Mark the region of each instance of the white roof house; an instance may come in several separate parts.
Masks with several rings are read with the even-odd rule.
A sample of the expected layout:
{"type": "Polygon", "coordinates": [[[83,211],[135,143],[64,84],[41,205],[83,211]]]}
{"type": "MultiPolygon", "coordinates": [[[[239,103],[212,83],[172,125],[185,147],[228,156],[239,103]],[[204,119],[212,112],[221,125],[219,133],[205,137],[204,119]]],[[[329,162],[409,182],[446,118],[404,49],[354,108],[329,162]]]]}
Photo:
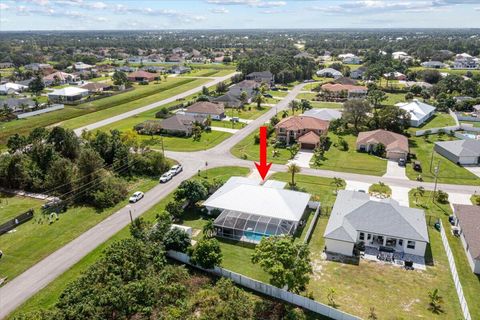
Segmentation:
{"type": "Polygon", "coordinates": [[[310,194],[284,189],[285,183],[278,181],[268,181],[262,186],[258,180],[237,177],[232,177],[219,189],[202,204],[211,212],[215,209],[220,210],[221,214],[216,218],[214,224],[219,236],[256,243],[264,236],[286,234],[293,234],[302,218],[310,200],[310,194]]]}
{"type": "Polygon", "coordinates": [[[331,68],[326,68],[319,70],[316,72],[317,76],[322,77],[332,77],[336,79],[342,77],[343,75],[341,72],[335,69],[331,68]]]}
{"type": "Polygon", "coordinates": [[[324,234],[327,251],[352,256],[355,243],[363,241],[367,247],[389,247],[398,252],[420,256],[424,256],[427,243],[429,242],[429,238],[424,211],[417,209],[401,206],[394,199],[376,200],[371,200],[369,194],[348,190],[339,191],[326,228],[324,234]]]}
{"type": "Polygon", "coordinates": [[[86,70],[91,69],[95,66],[91,65],[81,62],[77,62],[73,64],[73,68],[77,70],[86,70]]]}
{"type": "Polygon", "coordinates": [[[303,114],[303,115],[312,117],[323,120],[329,121],[341,118],[342,114],[341,111],[334,109],[323,108],[321,109],[314,109],[306,110],[303,114]]]}
{"type": "Polygon", "coordinates": [[[410,115],[410,126],[417,127],[421,125],[430,118],[432,117],[435,111],[435,107],[415,99],[409,102],[405,102],[394,104],[401,109],[407,111],[410,115]]]}
{"type": "Polygon", "coordinates": [[[356,57],[356,55],[352,53],[347,53],[345,54],[339,54],[338,57],[339,58],[341,59],[350,58],[356,57]]]}
{"type": "Polygon", "coordinates": [[[15,83],[9,82],[1,85],[0,86],[0,94],[11,94],[22,91],[28,88],[28,86],[23,85],[15,83]]]}
{"type": "Polygon", "coordinates": [[[89,94],[88,90],[76,87],[70,87],[65,87],[60,89],[56,89],[49,93],[48,92],[48,96],[49,100],[56,101],[74,101],[79,100],[83,97],[89,94]]]}

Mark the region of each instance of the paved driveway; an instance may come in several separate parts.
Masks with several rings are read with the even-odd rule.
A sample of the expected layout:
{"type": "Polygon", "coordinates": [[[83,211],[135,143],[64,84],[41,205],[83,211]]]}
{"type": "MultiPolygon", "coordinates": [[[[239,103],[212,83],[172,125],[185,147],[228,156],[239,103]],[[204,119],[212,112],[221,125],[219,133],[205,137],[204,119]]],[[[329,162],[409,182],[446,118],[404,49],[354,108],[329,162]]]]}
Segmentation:
{"type": "Polygon", "coordinates": [[[405,172],[405,167],[399,166],[397,162],[396,161],[388,160],[387,163],[387,170],[383,177],[402,179],[408,180],[408,179],[405,172]]]}
{"type": "Polygon", "coordinates": [[[477,167],[470,167],[466,166],[468,167],[463,167],[466,169],[477,176],[480,177],[480,167],[476,166],[477,167]]]}
{"type": "Polygon", "coordinates": [[[217,127],[213,126],[211,127],[212,131],[217,131],[226,132],[234,134],[240,130],[241,129],[236,129],[221,127],[217,127]]]}
{"type": "Polygon", "coordinates": [[[313,151],[300,150],[294,158],[293,160],[289,160],[287,164],[294,163],[303,168],[310,168],[310,162],[314,154],[313,151]]]}
{"type": "Polygon", "coordinates": [[[346,180],[346,190],[354,190],[352,191],[364,190],[367,194],[369,189],[369,188],[371,185],[372,184],[358,181],[346,180]]]}
{"type": "Polygon", "coordinates": [[[471,197],[472,196],[468,194],[454,193],[449,193],[449,202],[452,204],[457,204],[472,205],[472,203],[470,199],[471,197]]]}
{"type": "Polygon", "coordinates": [[[400,205],[404,206],[409,207],[409,194],[410,188],[394,186],[390,186],[391,190],[392,190],[392,194],[391,198],[399,202],[400,205]]]}

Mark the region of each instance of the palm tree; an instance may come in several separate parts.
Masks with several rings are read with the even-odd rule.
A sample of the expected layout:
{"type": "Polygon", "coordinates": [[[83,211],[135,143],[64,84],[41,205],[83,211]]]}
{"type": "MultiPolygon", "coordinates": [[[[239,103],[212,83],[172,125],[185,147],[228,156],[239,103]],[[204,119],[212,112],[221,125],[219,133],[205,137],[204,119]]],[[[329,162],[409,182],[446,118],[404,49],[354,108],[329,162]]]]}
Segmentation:
{"type": "Polygon", "coordinates": [[[298,101],[294,100],[293,100],[289,103],[289,107],[290,107],[292,111],[292,115],[296,114],[295,113],[295,110],[299,109],[298,108],[298,101]]]}
{"type": "Polygon", "coordinates": [[[261,108],[261,104],[264,102],[264,98],[261,94],[257,94],[254,98],[254,102],[258,103],[257,104],[257,109],[260,109],[261,108]]]}
{"type": "Polygon", "coordinates": [[[294,187],[295,185],[295,174],[300,172],[301,170],[301,169],[297,164],[293,163],[292,162],[289,166],[288,164],[288,173],[292,174],[291,175],[291,184],[290,182],[291,187],[294,187]]]}
{"type": "Polygon", "coordinates": [[[215,229],[214,224],[212,219],[209,219],[205,225],[204,225],[202,229],[202,234],[203,232],[204,237],[208,238],[212,238],[213,237],[215,233],[215,229]]]}
{"type": "Polygon", "coordinates": [[[434,289],[433,291],[429,291],[428,294],[430,300],[429,305],[429,310],[436,314],[443,312],[442,308],[443,298],[443,297],[439,295],[438,290],[439,289],[434,289]]]}
{"type": "Polygon", "coordinates": [[[425,191],[424,187],[420,186],[414,189],[415,204],[418,204],[418,197],[423,197],[425,192],[425,191]]]}
{"type": "Polygon", "coordinates": [[[335,187],[336,188],[335,193],[338,193],[338,189],[343,186],[343,180],[340,178],[334,177],[332,183],[335,187]]]}

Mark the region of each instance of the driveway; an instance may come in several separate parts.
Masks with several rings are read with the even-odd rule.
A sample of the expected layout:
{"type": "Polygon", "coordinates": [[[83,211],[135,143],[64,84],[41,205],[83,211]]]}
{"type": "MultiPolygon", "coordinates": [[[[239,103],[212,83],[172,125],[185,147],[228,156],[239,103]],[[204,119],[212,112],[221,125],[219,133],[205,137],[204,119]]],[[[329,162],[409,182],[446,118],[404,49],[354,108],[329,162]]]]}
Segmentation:
{"type": "Polygon", "coordinates": [[[409,180],[408,179],[405,172],[407,168],[397,165],[399,164],[395,161],[389,160],[387,162],[387,170],[383,177],[401,179],[409,180]]]}
{"type": "Polygon", "coordinates": [[[410,188],[394,186],[390,186],[392,193],[391,198],[397,201],[400,205],[404,206],[409,207],[409,194],[410,188]]]}
{"type": "Polygon", "coordinates": [[[471,167],[465,166],[467,167],[463,167],[475,175],[479,177],[480,177],[480,167],[476,166],[475,167],[471,167]]]}
{"type": "Polygon", "coordinates": [[[356,191],[363,190],[367,193],[368,193],[369,187],[372,185],[369,183],[361,182],[359,181],[345,180],[346,182],[346,190],[351,190],[356,191]]]}
{"type": "Polygon", "coordinates": [[[454,193],[449,193],[449,197],[448,198],[450,203],[453,204],[457,204],[472,205],[472,203],[470,199],[471,197],[472,196],[468,194],[454,193]]]}
{"type": "MultiPolygon", "coordinates": [[[[239,120],[238,121],[242,123],[248,124],[252,122],[254,120],[249,119],[245,119],[239,118],[239,120]]],[[[226,116],[222,121],[228,121],[228,123],[231,119],[231,117],[230,116],[226,116]]]]}
{"type": "Polygon", "coordinates": [[[226,132],[234,134],[240,130],[241,129],[236,129],[221,127],[217,127],[213,126],[211,127],[212,131],[217,131],[226,132]]]}
{"type": "Polygon", "coordinates": [[[310,162],[314,154],[313,151],[300,150],[294,158],[293,160],[289,160],[287,164],[294,163],[303,168],[310,168],[310,162]]]}

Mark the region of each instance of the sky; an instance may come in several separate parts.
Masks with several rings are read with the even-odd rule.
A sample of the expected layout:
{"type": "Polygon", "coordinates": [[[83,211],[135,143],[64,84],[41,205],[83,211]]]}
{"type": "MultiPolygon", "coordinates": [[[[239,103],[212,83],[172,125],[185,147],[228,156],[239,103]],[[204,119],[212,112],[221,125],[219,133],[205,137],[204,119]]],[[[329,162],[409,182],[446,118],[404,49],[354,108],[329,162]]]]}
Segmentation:
{"type": "Polygon", "coordinates": [[[0,0],[0,31],[17,30],[97,30],[186,29],[266,29],[299,28],[444,28],[480,28],[480,0],[315,0],[303,1],[286,0],[282,1],[274,0],[178,0],[174,1],[160,0],[120,0],[114,1],[76,0],[0,0]]]}

